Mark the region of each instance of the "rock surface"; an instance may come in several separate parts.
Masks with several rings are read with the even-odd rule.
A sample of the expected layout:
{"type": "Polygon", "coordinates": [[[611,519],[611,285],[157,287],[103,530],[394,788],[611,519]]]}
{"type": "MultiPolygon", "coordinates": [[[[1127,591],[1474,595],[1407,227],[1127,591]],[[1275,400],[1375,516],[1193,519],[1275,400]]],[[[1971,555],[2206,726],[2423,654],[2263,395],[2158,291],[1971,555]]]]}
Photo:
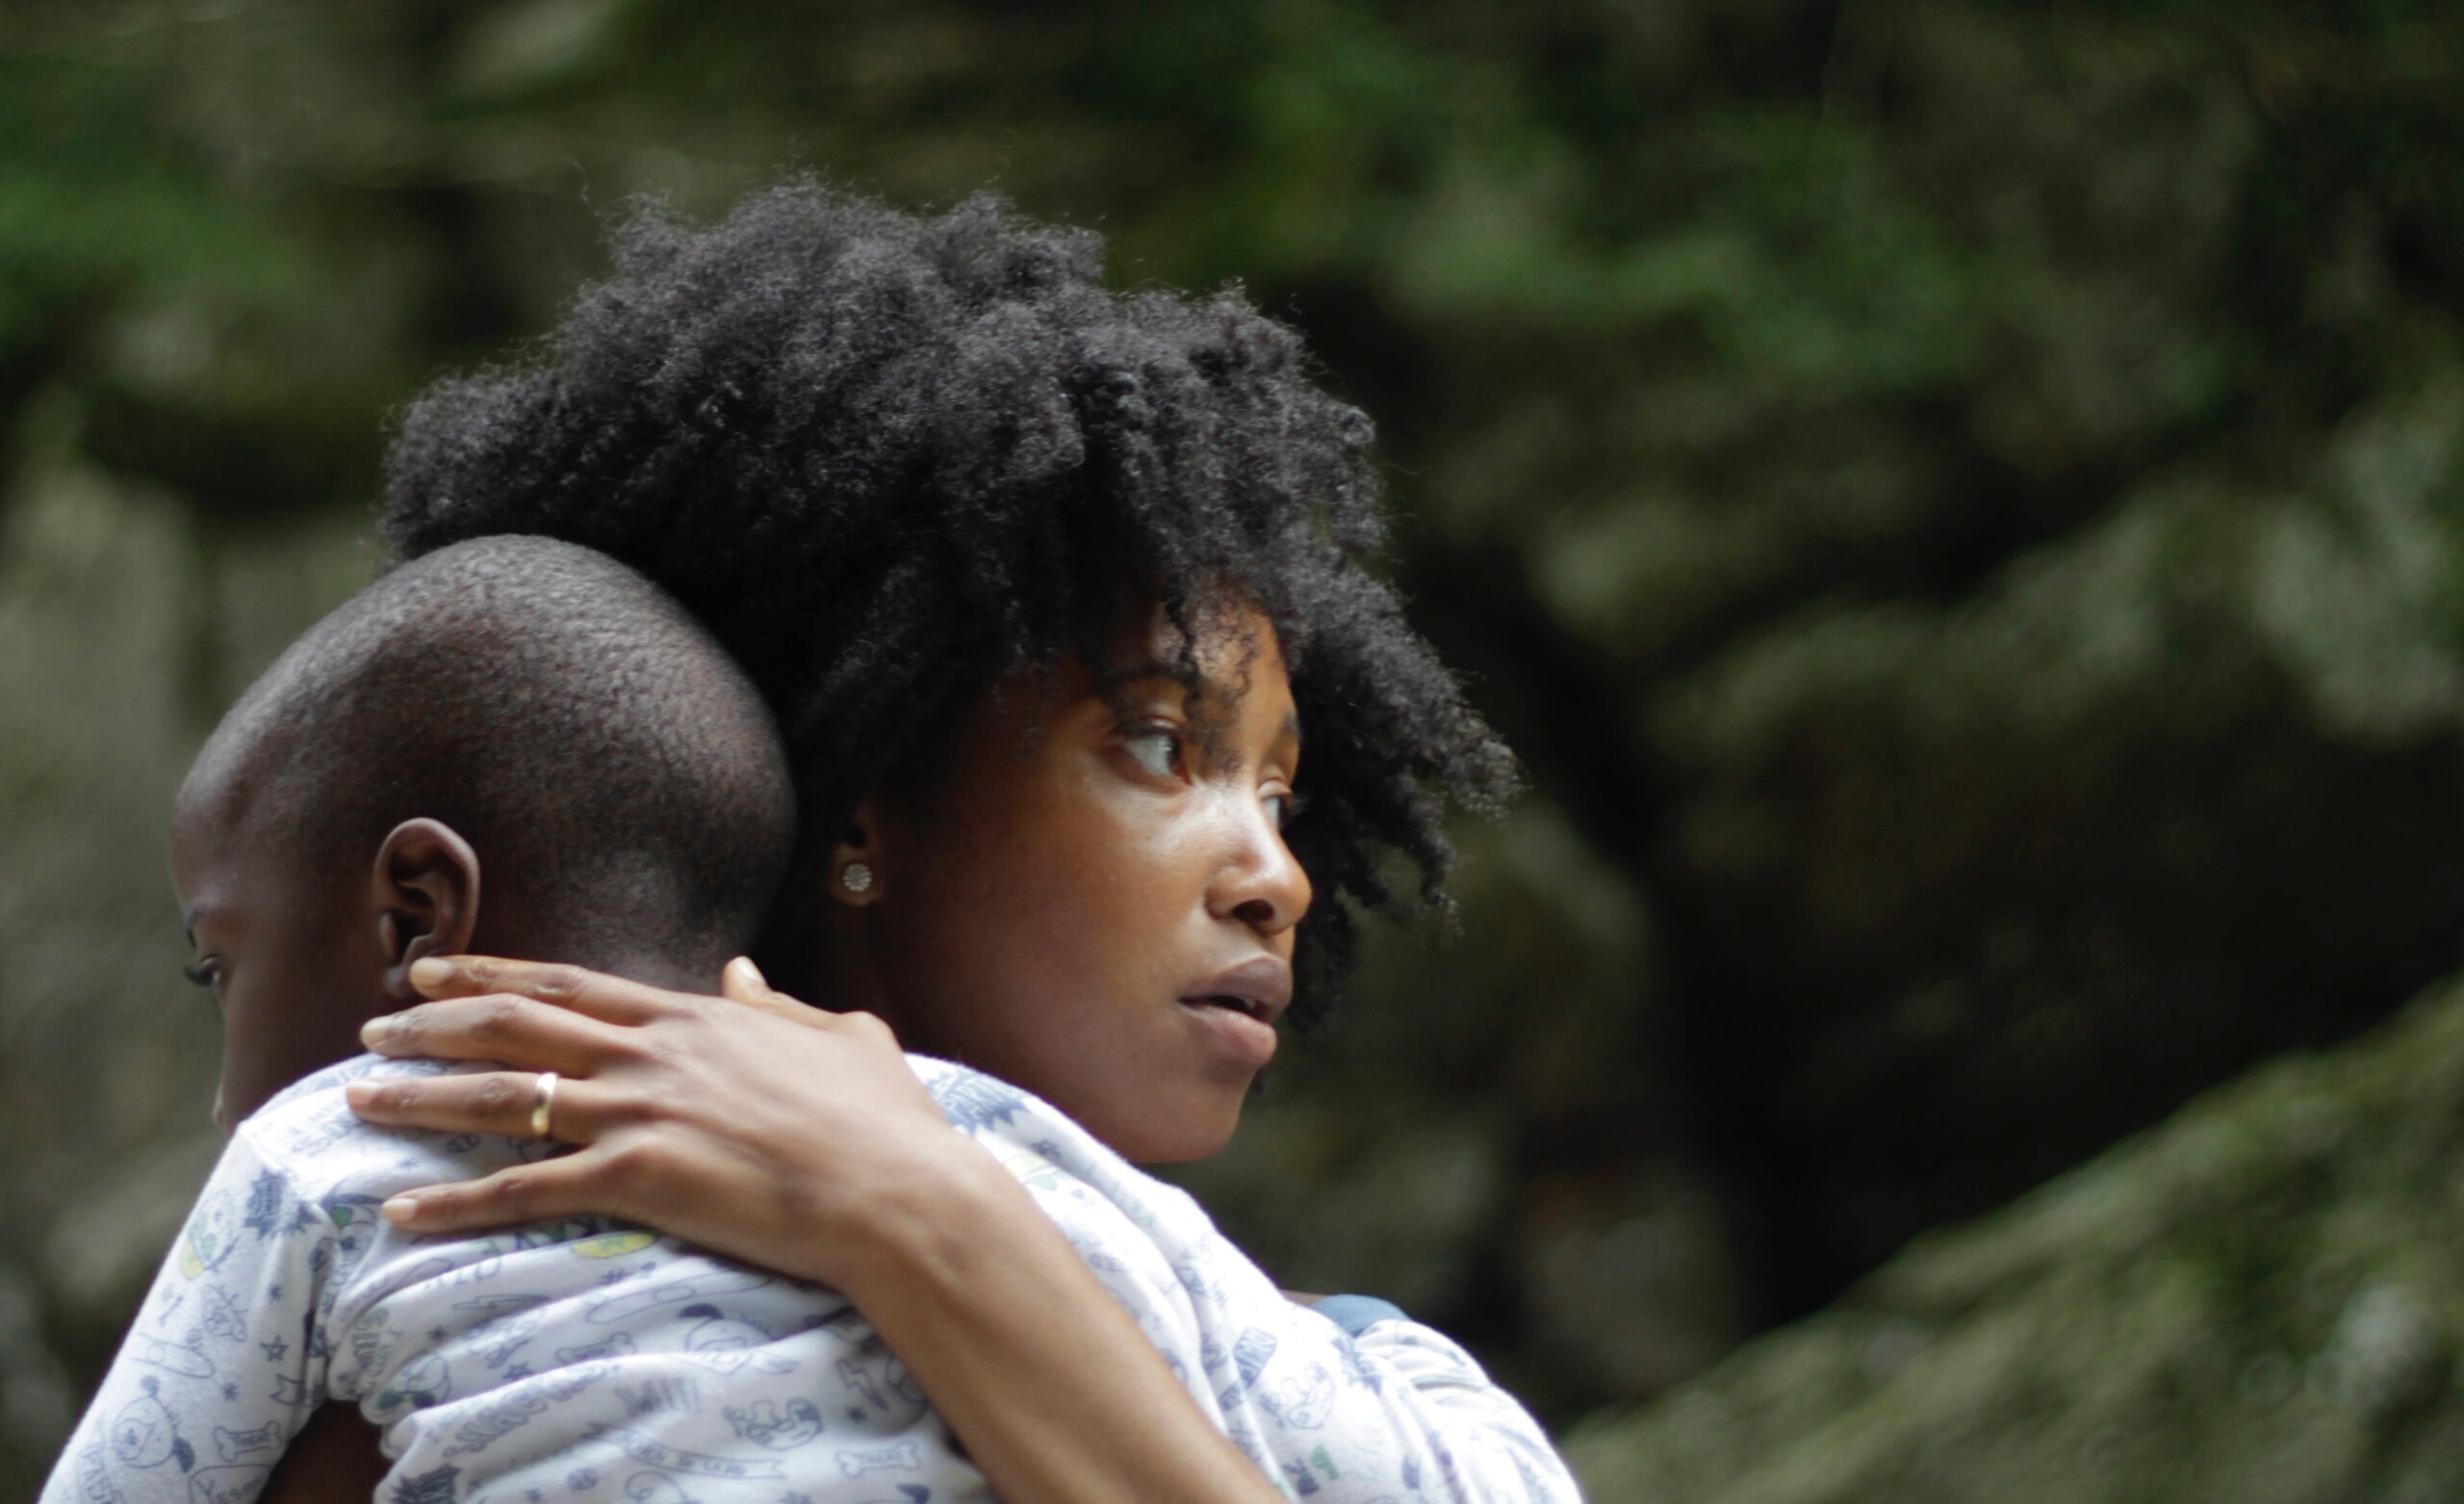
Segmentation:
{"type": "Polygon", "coordinates": [[[1926,1235],[1827,1312],[1753,1342],[1712,1371],[1640,1410],[1594,1418],[1567,1440],[1596,1504],[1848,1504],[1852,1501],[2148,1501],[2273,1504],[2453,1499],[2464,1482],[2464,980],[2437,986],[2383,1029],[2333,1054],[2287,1057],[2196,1101],[2171,1120],[1974,1224],[1926,1235]]]}

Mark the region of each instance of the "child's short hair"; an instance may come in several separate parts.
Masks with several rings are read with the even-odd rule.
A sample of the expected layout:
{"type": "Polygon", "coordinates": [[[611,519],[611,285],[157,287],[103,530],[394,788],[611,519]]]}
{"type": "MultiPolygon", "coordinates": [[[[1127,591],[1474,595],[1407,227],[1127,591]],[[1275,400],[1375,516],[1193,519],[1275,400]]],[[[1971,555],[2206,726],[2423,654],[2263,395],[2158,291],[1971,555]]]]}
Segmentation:
{"type": "Polygon", "coordinates": [[[479,854],[489,894],[519,893],[533,943],[577,955],[650,951],[710,973],[749,947],[787,865],[795,824],[789,774],[765,704],[732,659],[685,610],[637,573],[593,550],[542,537],[493,536],[459,544],[398,567],[303,635],[234,707],[192,769],[181,800],[280,841],[340,880],[364,868],[394,826],[424,815],[449,824],[479,854]]]}

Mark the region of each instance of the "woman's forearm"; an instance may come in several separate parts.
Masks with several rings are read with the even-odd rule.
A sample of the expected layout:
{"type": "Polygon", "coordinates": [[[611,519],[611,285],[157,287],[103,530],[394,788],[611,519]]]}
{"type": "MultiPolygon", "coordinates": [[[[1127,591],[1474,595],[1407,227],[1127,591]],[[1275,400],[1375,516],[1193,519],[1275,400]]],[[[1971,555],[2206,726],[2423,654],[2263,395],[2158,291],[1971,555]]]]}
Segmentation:
{"type": "MultiPolygon", "coordinates": [[[[1183,1195],[1144,1178],[1051,1108],[962,1067],[906,1058],[877,1019],[811,1011],[751,988],[728,1001],[671,996],[616,980],[515,962],[461,960],[460,993],[371,1030],[370,1042],[387,1053],[492,1059],[578,1077],[556,1097],[557,1131],[583,1143],[574,1152],[397,1198],[386,1214],[424,1234],[595,1211],[646,1223],[731,1258],[844,1291],[899,1358],[993,1487],[1012,1504],[1116,1500],[1269,1501],[1282,1496],[1272,1466],[1299,1492],[1354,1500],[1428,1491],[1459,1502],[1577,1496],[1540,1429],[1452,1345],[1399,1354],[1400,1367],[1290,1302],[1183,1195]],[[596,1051],[580,1053],[540,1018],[581,1013],[596,1051]],[[493,990],[554,993],[558,1007],[508,1012],[493,990]]],[[[518,1073],[408,1078],[352,1094],[353,1109],[375,1121],[450,1132],[526,1134],[533,1078],[518,1073]]]]}
{"type": "Polygon", "coordinates": [[[851,1269],[844,1290],[901,1359],[1006,1504],[1143,1504],[1160,1499],[1201,1504],[1276,1504],[1283,1495],[1201,1413],[1153,1344],[1017,1183],[986,1155],[954,1165],[957,1172],[885,1208],[866,1257],[851,1269]]]}
{"type": "MultiPolygon", "coordinates": [[[[1063,1279],[1083,1268],[1134,1321],[1121,1325],[1134,1348],[1160,1350],[1175,1388],[1287,1496],[1357,1504],[1408,1495],[1470,1504],[1574,1504],[1580,1494],[1539,1425],[1459,1347],[1432,1330],[1356,1307],[1333,1317],[1304,1309],[1221,1236],[1196,1202],[1127,1166],[1051,1107],[937,1061],[921,1061],[918,1073],[954,1106],[953,1117],[1000,1168],[996,1196],[1014,1180],[1061,1236],[1045,1240],[1063,1279]]],[[[933,1231],[964,1227],[964,1221],[904,1209],[870,1225],[911,1230],[890,1267],[910,1270],[936,1257],[933,1231]]],[[[1135,1441],[1139,1435],[1105,1409],[1078,1413],[1082,1441],[1135,1441]]],[[[1020,1280],[1003,1295],[1021,1311],[1035,1308],[1034,1284],[1020,1280]]],[[[1024,1239],[1033,1230],[1001,1219],[996,1236],[1024,1239]]],[[[1041,1336],[1065,1349],[1071,1335],[1064,1325],[1041,1336]]],[[[946,1309],[926,1307],[925,1318],[946,1317],[946,1309]]],[[[1032,1356],[1015,1372],[1040,1371],[1032,1356]]],[[[956,1257],[978,1245],[961,1238],[956,1257]]]]}

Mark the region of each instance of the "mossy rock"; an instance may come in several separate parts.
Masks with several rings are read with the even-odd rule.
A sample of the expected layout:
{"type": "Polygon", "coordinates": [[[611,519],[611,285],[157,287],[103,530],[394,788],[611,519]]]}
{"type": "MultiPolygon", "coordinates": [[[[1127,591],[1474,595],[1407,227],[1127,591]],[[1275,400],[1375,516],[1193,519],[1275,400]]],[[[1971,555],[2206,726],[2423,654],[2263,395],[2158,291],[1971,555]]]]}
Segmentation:
{"type": "Polygon", "coordinates": [[[1568,1438],[1568,1451],[1596,1504],[1794,1504],[2233,1500],[2233,1504],[2401,1504],[2464,1497],[2464,980],[2450,981],[2366,1039],[2329,1054],[2287,1057],[2198,1100],[2169,1121],[1983,1220],[1923,1236],[1828,1312],[1753,1342],[1707,1374],[1642,1408],[1591,1419],[1568,1438]]]}

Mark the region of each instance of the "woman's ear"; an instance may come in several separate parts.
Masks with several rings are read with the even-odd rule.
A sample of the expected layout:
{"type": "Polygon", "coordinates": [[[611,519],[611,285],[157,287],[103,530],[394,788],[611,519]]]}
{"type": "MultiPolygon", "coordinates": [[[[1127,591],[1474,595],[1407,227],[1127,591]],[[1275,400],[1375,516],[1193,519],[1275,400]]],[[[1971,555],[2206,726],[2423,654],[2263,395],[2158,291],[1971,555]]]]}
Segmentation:
{"type": "Polygon", "coordinates": [[[881,843],[878,838],[879,813],[874,801],[868,800],[857,805],[840,839],[832,850],[826,885],[832,897],[850,906],[866,906],[881,897],[883,874],[881,843]]]}
{"type": "Polygon", "coordinates": [[[421,1000],[407,979],[410,965],[419,958],[466,953],[476,928],[480,891],[480,866],[475,851],[455,830],[439,821],[424,817],[404,822],[388,834],[379,850],[372,877],[385,967],[383,981],[388,996],[409,1003],[421,1000]]]}

